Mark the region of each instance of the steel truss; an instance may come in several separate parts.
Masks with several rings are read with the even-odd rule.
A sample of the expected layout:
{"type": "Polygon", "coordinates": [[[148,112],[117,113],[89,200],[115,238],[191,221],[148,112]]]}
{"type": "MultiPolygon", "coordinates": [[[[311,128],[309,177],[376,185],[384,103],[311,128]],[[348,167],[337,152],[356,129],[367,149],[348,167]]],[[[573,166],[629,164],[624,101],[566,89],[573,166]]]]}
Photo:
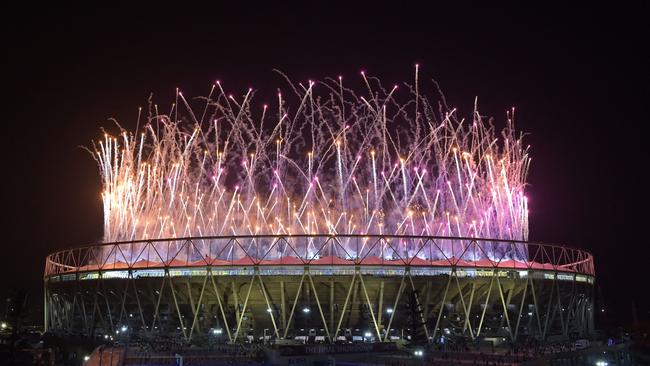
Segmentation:
{"type": "Polygon", "coordinates": [[[312,330],[330,342],[350,332],[371,333],[375,341],[388,341],[404,333],[432,341],[451,334],[471,337],[498,336],[516,340],[524,336],[546,338],[552,335],[584,335],[593,332],[593,258],[587,252],[549,245],[461,238],[401,237],[276,236],[272,237],[193,238],[108,244],[53,253],[47,258],[45,278],[45,318],[47,330],[65,333],[78,333],[90,336],[116,334],[124,329],[128,332],[175,335],[189,342],[208,342],[217,337],[233,342],[243,341],[248,335],[290,338],[312,330]],[[457,240],[463,250],[450,256],[437,244],[442,240],[457,240]],[[353,255],[341,254],[344,240],[355,240],[361,248],[353,255]],[[416,242],[410,255],[400,251],[397,244],[401,239],[416,242]],[[508,254],[525,248],[529,261],[506,259],[508,254]],[[271,261],[266,257],[274,246],[279,246],[286,255],[271,261]],[[224,246],[196,245],[201,241],[226,240],[224,246]],[[393,256],[372,256],[377,247],[393,256]],[[489,251],[498,246],[501,259],[489,251]],[[300,250],[311,246],[311,251],[300,254],[300,250]],[[512,251],[503,251],[503,245],[512,246],[512,251]]]}

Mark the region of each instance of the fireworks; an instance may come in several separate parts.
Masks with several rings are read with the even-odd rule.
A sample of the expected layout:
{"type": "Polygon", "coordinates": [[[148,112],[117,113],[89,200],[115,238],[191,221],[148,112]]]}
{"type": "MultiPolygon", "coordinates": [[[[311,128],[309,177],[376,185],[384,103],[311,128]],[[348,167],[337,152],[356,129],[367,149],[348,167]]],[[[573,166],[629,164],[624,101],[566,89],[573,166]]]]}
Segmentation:
{"type": "MultiPolygon", "coordinates": [[[[420,93],[417,70],[414,86],[384,88],[378,80],[362,73],[363,91],[346,88],[341,78],[296,84],[289,82],[290,96],[279,93],[273,107],[254,103],[254,90],[248,90],[241,98],[226,94],[220,83],[216,83],[200,109],[192,108],[180,91],[168,114],[159,113],[157,106],[151,105],[140,131],[130,132],[123,130],[116,136],[107,135],[93,145],[103,184],[104,242],[145,239],[220,236],[326,234],[442,236],[450,237],[528,240],[528,208],[524,189],[530,158],[520,135],[513,129],[514,110],[507,113],[506,127],[500,131],[474,109],[471,120],[459,119],[457,111],[432,102],[420,93]]],[[[527,255],[515,253],[507,257],[521,259],[527,255]]]]}

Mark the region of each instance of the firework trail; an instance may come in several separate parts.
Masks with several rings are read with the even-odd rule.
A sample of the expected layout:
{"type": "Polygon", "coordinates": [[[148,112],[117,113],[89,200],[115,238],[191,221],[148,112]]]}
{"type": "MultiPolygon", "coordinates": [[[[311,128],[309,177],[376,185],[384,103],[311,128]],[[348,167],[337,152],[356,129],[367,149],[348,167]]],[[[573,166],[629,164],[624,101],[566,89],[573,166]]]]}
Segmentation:
{"type": "MultiPolygon", "coordinates": [[[[346,88],[341,78],[307,83],[288,83],[290,95],[279,93],[274,107],[253,105],[253,89],[238,98],[226,93],[219,82],[214,85],[203,106],[194,110],[179,91],[169,114],[158,113],[158,106],[150,105],[148,114],[139,131],[131,132],[123,130],[116,137],[106,134],[102,140],[93,143],[93,155],[98,163],[103,185],[104,242],[144,239],[221,236],[324,234],[393,235],[433,236],[528,240],[528,208],[524,189],[530,159],[521,137],[513,128],[514,110],[508,113],[506,127],[499,131],[475,109],[470,120],[458,119],[457,112],[420,94],[417,78],[413,86],[385,88],[376,78],[362,74],[363,91],[346,88]]],[[[527,253],[506,253],[507,258],[526,260],[527,253]]],[[[454,250],[444,243],[443,251],[452,256],[454,250]]],[[[348,246],[348,255],[359,249],[348,246]]],[[[281,256],[278,248],[270,256],[281,256]]]]}

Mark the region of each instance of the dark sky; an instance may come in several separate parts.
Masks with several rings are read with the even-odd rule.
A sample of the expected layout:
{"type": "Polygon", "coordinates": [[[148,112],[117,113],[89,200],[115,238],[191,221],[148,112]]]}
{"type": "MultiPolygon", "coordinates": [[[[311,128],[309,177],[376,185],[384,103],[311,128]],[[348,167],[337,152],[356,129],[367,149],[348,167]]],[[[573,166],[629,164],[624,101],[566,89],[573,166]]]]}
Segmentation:
{"type": "Polygon", "coordinates": [[[176,86],[191,95],[206,95],[213,80],[220,79],[232,92],[243,92],[250,86],[271,92],[283,82],[270,70],[278,67],[298,80],[340,75],[354,81],[361,68],[391,83],[412,80],[414,63],[420,62],[422,78],[439,80],[449,102],[469,114],[476,95],[482,112],[503,123],[507,107],[516,106],[518,128],[530,133],[533,161],[530,175],[531,239],[589,249],[595,255],[598,283],[612,308],[627,316],[634,298],[641,314],[648,316],[650,304],[646,281],[650,253],[647,235],[648,222],[647,139],[643,131],[648,125],[648,52],[647,25],[648,7],[638,2],[619,8],[587,6],[571,8],[540,1],[539,7],[453,8],[414,6],[406,2],[372,3],[366,7],[326,6],[260,8],[252,2],[239,9],[180,6],[167,9],[152,7],[145,10],[105,8],[85,9],[4,9],[2,25],[3,101],[2,135],[3,229],[0,295],[19,285],[39,297],[45,255],[58,249],[100,240],[102,223],[99,178],[93,159],[78,147],[101,135],[100,126],[109,126],[108,117],[115,117],[128,127],[135,124],[138,109],[152,92],[160,104],[170,104],[176,86]]]}

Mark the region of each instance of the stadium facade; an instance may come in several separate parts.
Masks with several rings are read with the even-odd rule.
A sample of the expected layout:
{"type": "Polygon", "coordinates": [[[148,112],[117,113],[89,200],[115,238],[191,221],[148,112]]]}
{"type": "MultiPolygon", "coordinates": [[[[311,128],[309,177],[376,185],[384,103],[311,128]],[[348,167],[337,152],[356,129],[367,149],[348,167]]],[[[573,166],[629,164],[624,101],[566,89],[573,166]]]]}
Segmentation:
{"type": "Polygon", "coordinates": [[[460,337],[473,340],[498,339],[513,342],[530,336],[540,340],[555,336],[584,337],[594,332],[594,310],[593,299],[595,274],[592,255],[584,251],[560,246],[527,242],[470,238],[374,235],[281,235],[267,236],[204,237],[109,243],[60,251],[47,256],[45,268],[45,323],[47,331],[67,335],[73,334],[99,338],[163,336],[189,343],[270,341],[283,342],[389,342],[401,339],[440,343],[460,337]]]}

